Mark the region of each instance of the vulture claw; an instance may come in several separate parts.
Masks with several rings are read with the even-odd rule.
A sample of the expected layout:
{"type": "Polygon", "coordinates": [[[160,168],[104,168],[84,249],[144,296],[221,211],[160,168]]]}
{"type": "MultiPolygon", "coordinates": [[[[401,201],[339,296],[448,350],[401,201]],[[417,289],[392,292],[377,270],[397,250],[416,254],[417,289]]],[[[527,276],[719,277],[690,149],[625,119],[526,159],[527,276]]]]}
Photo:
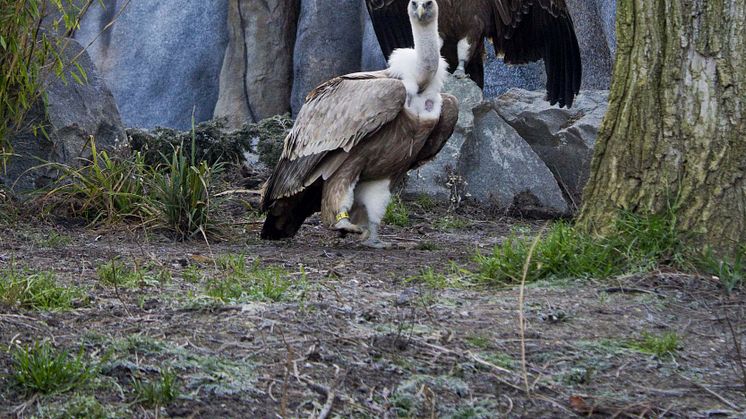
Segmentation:
{"type": "Polygon", "coordinates": [[[344,233],[363,234],[363,229],[358,225],[354,224],[349,221],[350,220],[346,218],[341,220],[334,224],[333,229],[344,233]]]}

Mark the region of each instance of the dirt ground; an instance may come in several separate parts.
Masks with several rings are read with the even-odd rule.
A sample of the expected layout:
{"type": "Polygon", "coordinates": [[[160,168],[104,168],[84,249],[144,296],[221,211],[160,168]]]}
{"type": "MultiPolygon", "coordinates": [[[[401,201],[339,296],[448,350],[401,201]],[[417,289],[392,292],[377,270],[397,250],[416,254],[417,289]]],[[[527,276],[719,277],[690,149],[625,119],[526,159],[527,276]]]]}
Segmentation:
{"type": "Polygon", "coordinates": [[[470,281],[465,270],[475,270],[474,253],[488,250],[512,231],[531,233],[540,224],[472,212],[463,216],[468,222],[453,229],[443,227],[444,210],[414,211],[410,228],[384,226],[384,238],[400,245],[391,250],[372,250],[358,246],[354,238],[338,238],[312,219],[293,241],[275,243],[258,240],[259,223],[236,222],[225,239],[179,243],[159,234],[127,230],[121,226],[97,229],[49,221],[0,223],[0,269],[23,268],[55,272],[60,283],[83,287],[88,298],[73,310],[60,312],[33,311],[0,304],[0,417],[71,417],[86,403],[103,408],[103,417],[433,417],[474,418],[513,417],[746,417],[746,388],[734,339],[746,346],[746,296],[741,292],[726,297],[715,279],[662,271],[603,281],[580,279],[529,284],[525,291],[525,334],[519,328],[519,286],[483,286],[470,281]],[[89,382],[67,393],[43,396],[21,393],[9,376],[13,364],[8,348],[42,340],[83,355],[98,371],[89,382]],[[280,266],[292,280],[281,301],[219,302],[205,295],[205,282],[225,274],[213,261],[231,254],[262,267],[280,266]],[[177,373],[180,396],[165,407],[146,407],[134,400],[132,377],[152,378],[165,369],[177,373]],[[97,268],[118,258],[131,267],[160,273],[128,289],[102,284],[97,268]],[[672,332],[679,338],[675,352],[658,356],[643,349],[637,342],[672,332]],[[451,280],[444,286],[416,280],[427,266],[451,280]]]}

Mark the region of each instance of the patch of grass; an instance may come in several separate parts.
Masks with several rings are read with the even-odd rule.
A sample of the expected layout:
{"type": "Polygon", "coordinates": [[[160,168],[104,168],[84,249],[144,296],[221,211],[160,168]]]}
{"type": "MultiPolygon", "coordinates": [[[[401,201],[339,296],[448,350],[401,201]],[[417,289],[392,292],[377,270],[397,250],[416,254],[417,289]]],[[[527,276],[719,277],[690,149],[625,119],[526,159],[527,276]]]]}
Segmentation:
{"type": "Polygon", "coordinates": [[[76,388],[84,383],[94,375],[92,367],[88,365],[83,356],[82,350],[75,356],[70,355],[66,350],[60,351],[55,350],[48,342],[37,343],[27,347],[16,347],[11,351],[12,363],[12,371],[11,376],[15,384],[27,394],[39,393],[48,394],[66,392],[76,388]]]}
{"type": "Polygon", "coordinates": [[[55,278],[55,274],[51,272],[31,272],[27,270],[18,270],[12,267],[0,271],[0,301],[11,306],[16,306],[30,309],[48,311],[58,311],[69,310],[86,300],[85,292],[80,288],[71,286],[65,287],[58,284],[55,278]]]}
{"type": "Polygon", "coordinates": [[[195,149],[193,144],[191,158],[186,156],[181,145],[175,148],[167,164],[156,167],[150,174],[150,184],[151,204],[160,225],[175,233],[178,239],[185,240],[198,235],[204,236],[217,230],[216,221],[212,215],[215,206],[213,202],[212,190],[214,177],[223,170],[221,162],[211,166],[205,161],[193,164],[195,149]]]}
{"type": "Polygon", "coordinates": [[[442,217],[435,221],[434,226],[437,229],[443,231],[449,231],[463,229],[470,226],[471,222],[465,218],[454,215],[447,215],[442,217]]]}
{"type": "Polygon", "coordinates": [[[668,332],[658,336],[645,332],[642,335],[641,340],[629,342],[628,346],[632,349],[645,353],[652,354],[659,358],[662,358],[667,355],[671,355],[676,352],[681,344],[681,338],[674,332],[668,332]]]}
{"type": "Polygon", "coordinates": [[[487,353],[482,353],[481,356],[484,360],[493,364],[500,367],[507,369],[515,369],[517,365],[517,361],[512,358],[506,354],[502,353],[494,352],[487,353]]]}
{"type": "MultiPolygon", "coordinates": [[[[218,277],[209,278],[206,282],[206,291],[207,295],[223,302],[235,302],[248,300],[253,301],[280,301],[288,298],[293,284],[287,271],[279,267],[271,266],[263,267],[258,259],[249,267],[246,263],[246,257],[242,255],[226,255],[218,258],[217,263],[223,274],[218,277]]],[[[301,278],[300,283],[301,287],[305,281],[301,278]]]]}
{"type": "Polygon", "coordinates": [[[472,346],[481,349],[486,349],[490,346],[490,341],[489,337],[482,335],[471,335],[464,338],[467,343],[472,346]]]}
{"type": "Polygon", "coordinates": [[[94,396],[80,395],[76,395],[61,405],[49,405],[51,406],[40,405],[36,417],[55,419],[81,418],[94,419],[102,419],[120,417],[126,417],[123,412],[113,411],[111,406],[103,406],[94,396]]]}
{"type": "Polygon", "coordinates": [[[459,267],[453,262],[451,262],[450,273],[446,274],[435,271],[432,267],[427,267],[422,270],[420,274],[405,279],[405,283],[420,283],[435,289],[460,288],[464,287],[467,283],[466,279],[471,273],[459,267]]]}
{"type": "Polygon", "coordinates": [[[97,267],[97,274],[100,281],[106,285],[127,288],[131,288],[139,286],[151,286],[164,283],[170,283],[172,279],[171,271],[163,267],[151,266],[130,268],[123,262],[119,260],[112,260],[97,267]]]}
{"type": "Polygon", "coordinates": [[[425,194],[421,194],[416,197],[415,204],[425,211],[430,211],[436,207],[436,203],[434,199],[430,196],[425,194]]]}
{"type": "Polygon", "coordinates": [[[725,291],[730,295],[734,290],[743,286],[746,278],[746,245],[741,247],[731,261],[727,261],[717,258],[709,247],[699,259],[698,264],[700,268],[711,275],[716,276],[721,282],[725,291]]]}
{"type": "MultiPolygon", "coordinates": [[[[685,267],[686,249],[675,230],[676,219],[672,212],[660,215],[641,216],[628,213],[621,213],[612,233],[605,237],[582,233],[563,221],[550,227],[538,243],[530,264],[527,277],[528,282],[546,279],[586,278],[591,277],[602,279],[625,273],[648,271],[661,264],[667,264],[679,267],[685,267]]],[[[475,260],[479,266],[480,280],[497,284],[519,282],[531,245],[530,240],[513,235],[494,248],[490,255],[476,254],[475,260]]]]}
{"type": "Polygon", "coordinates": [[[417,250],[428,251],[435,251],[440,250],[440,247],[436,244],[432,242],[428,241],[423,241],[419,243],[418,244],[415,249],[417,250]]]}
{"type": "Polygon", "coordinates": [[[155,408],[168,405],[176,399],[179,395],[178,376],[171,370],[166,370],[160,372],[157,378],[153,380],[145,380],[133,377],[132,382],[136,402],[144,406],[155,408]]]}
{"type": "Polygon", "coordinates": [[[45,248],[60,248],[69,245],[73,240],[68,236],[63,235],[55,231],[49,231],[44,234],[34,235],[32,239],[35,245],[45,248]]]}
{"type": "Polygon", "coordinates": [[[383,220],[386,224],[393,225],[400,227],[406,227],[410,225],[409,211],[399,195],[392,196],[392,198],[386,210],[383,220]]]}
{"type": "Polygon", "coordinates": [[[190,283],[199,283],[204,276],[201,270],[195,265],[191,264],[186,267],[182,272],[182,278],[186,281],[190,283]]]}

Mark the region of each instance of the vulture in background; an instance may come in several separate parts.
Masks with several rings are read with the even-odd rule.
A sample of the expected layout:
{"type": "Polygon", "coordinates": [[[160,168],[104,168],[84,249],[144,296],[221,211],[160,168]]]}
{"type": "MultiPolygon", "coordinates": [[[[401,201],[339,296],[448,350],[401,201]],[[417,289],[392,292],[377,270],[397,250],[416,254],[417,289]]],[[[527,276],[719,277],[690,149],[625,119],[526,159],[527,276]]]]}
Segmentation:
{"type": "Polygon", "coordinates": [[[390,189],[397,179],[435,156],[452,134],[458,117],[458,102],[453,96],[440,93],[449,66],[440,55],[440,40],[438,30],[438,4],[432,0],[413,0],[398,12],[407,20],[414,48],[394,50],[390,56],[388,69],[376,72],[355,73],[335,78],[321,85],[309,93],[291,131],[286,138],[282,155],[273,173],[263,188],[261,209],[268,214],[260,234],[263,239],[280,239],[294,236],[306,218],[320,210],[323,223],[342,233],[362,233],[365,245],[375,248],[388,247],[379,239],[378,228],[390,199],[390,189]]]}
{"type": "MultiPolygon", "coordinates": [[[[443,44],[442,52],[455,76],[464,77],[467,73],[482,89],[484,84],[484,72],[483,59],[485,38],[491,38],[498,56],[502,54],[505,62],[509,64],[523,64],[544,59],[547,78],[547,100],[552,104],[570,107],[580,88],[582,72],[580,52],[572,20],[564,0],[440,0],[439,28],[443,44]]],[[[365,0],[383,55],[388,58],[394,49],[411,46],[413,42],[408,21],[401,16],[412,0],[365,0]]]]}

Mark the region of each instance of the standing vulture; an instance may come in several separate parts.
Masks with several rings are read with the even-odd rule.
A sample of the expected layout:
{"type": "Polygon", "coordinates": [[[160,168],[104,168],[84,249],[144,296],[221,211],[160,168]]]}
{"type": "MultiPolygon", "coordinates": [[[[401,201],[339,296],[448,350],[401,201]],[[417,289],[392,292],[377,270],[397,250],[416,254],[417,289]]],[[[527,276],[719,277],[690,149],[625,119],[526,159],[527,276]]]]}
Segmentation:
{"type": "Polygon", "coordinates": [[[285,142],[281,158],[263,190],[261,208],[267,215],[261,234],[263,239],[280,239],[294,236],[306,218],[320,209],[324,224],[343,233],[362,233],[367,246],[378,248],[387,246],[378,238],[378,227],[390,199],[390,187],[397,179],[435,156],[453,132],[458,116],[458,103],[453,96],[440,93],[447,71],[447,62],[441,57],[438,29],[438,4],[432,0],[413,0],[401,13],[408,16],[415,48],[394,50],[390,56],[389,68],[383,71],[351,74],[335,78],[319,86],[309,94],[285,142]]]}
{"type": "MultiPolygon", "coordinates": [[[[582,71],[579,47],[572,20],[564,0],[440,0],[441,11],[439,21],[440,33],[443,40],[443,54],[455,75],[462,77],[467,73],[482,88],[484,81],[483,55],[484,51],[484,38],[490,38],[498,55],[502,54],[505,62],[509,64],[523,64],[543,59],[547,76],[547,99],[553,104],[570,107],[580,88],[582,71]]],[[[411,46],[413,42],[407,20],[401,18],[403,10],[407,8],[411,0],[365,0],[381,49],[387,58],[395,48],[411,46]]]]}

